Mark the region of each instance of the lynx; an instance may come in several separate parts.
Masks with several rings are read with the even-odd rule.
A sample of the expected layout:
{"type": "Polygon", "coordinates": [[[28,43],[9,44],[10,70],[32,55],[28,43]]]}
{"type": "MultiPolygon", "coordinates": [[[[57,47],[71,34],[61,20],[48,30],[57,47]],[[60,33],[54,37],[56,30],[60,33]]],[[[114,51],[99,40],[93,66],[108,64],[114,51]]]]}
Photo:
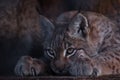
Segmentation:
{"type": "Polygon", "coordinates": [[[72,12],[68,12],[63,14],[59,16],[56,22],[55,26],[57,26],[53,34],[52,41],[47,45],[45,53],[46,54],[50,57],[51,57],[51,62],[50,64],[53,71],[58,74],[63,74],[63,75],[67,73],[70,75],[78,76],[93,75],[99,76],[104,75],[115,74],[119,74],[120,72],[120,28],[115,25],[114,22],[109,19],[101,14],[92,12],[84,12],[78,13],[74,11],[72,12]]]}
{"type": "MultiPolygon", "coordinates": [[[[93,12],[85,12],[83,11],[79,13],[76,11],[70,11],[72,12],[67,12],[60,15],[55,22],[56,23],[51,23],[49,20],[50,24],[54,24],[55,28],[54,29],[53,34],[50,41],[46,42],[46,43],[44,46],[44,56],[47,58],[44,58],[50,60],[50,63],[47,64],[52,70],[55,74],[59,75],[63,75],[82,76],[98,76],[114,74],[119,74],[120,72],[120,28],[115,25],[113,21],[106,17],[101,14],[93,12]]],[[[35,68],[35,72],[37,72],[39,70],[35,68]]]]}

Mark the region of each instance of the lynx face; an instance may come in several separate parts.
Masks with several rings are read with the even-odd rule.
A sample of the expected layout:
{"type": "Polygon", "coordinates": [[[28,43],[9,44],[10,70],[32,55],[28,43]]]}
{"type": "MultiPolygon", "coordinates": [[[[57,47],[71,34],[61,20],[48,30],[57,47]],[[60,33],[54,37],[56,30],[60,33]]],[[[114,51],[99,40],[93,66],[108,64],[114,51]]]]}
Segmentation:
{"type": "Polygon", "coordinates": [[[90,58],[90,54],[92,54],[92,49],[91,51],[88,45],[88,43],[86,43],[86,40],[79,39],[75,39],[70,37],[67,32],[67,28],[63,27],[60,26],[55,32],[56,33],[53,38],[53,42],[52,40],[50,46],[47,50],[46,48],[46,53],[51,59],[51,67],[54,72],[60,74],[64,74],[69,73],[71,75],[88,75],[92,74],[93,68],[92,70],[93,64],[90,58]]]}
{"type": "Polygon", "coordinates": [[[58,21],[56,24],[56,29],[54,30],[54,34],[51,41],[48,44],[46,48],[45,53],[51,59],[51,63],[50,63],[52,70],[56,73],[60,74],[64,74],[68,73],[71,75],[79,76],[92,75],[96,75],[100,74],[101,70],[97,65],[99,62],[99,60],[95,59],[96,57],[99,58],[101,58],[96,56],[101,56],[100,51],[103,48],[101,48],[104,44],[105,43],[104,40],[110,38],[113,34],[114,29],[111,28],[114,26],[110,20],[104,16],[96,13],[88,12],[83,12],[81,13],[75,14],[77,13],[72,14],[70,15],[74,15],[70,18],[69,17],[68,13],[62,14],[64,15],[68,15],[68,16],[64,16],[63,19],[58,20],[58,21]],[[69,19],[69,20],[66,21],[66,19],[69,19]],[[65,21],[64,19],[65,17],[65,21]]]}

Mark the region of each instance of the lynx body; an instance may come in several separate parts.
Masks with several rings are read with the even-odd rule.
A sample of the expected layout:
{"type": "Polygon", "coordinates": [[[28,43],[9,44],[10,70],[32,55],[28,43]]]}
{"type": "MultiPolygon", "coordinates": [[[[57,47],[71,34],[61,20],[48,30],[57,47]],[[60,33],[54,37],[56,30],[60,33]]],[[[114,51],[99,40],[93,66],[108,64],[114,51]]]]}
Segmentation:
{"type": "MultiPolygon", "coordinates": [[[[97,76],[115,74],[119,74],[120,72],[120,28],[115,25],[114,22],[109,19],[101,14],[92,12],[82,12],[78,13],[77,11],[70,11],[72,12],[67,12],[60,15],[55,22],[56,23],[53,23],[46,19],[47,20],[49,24],[48,26],[52,24],[52,26],[54,25],[55,27],[52,35],[49,41],[45,42],[44,47],[44,55],[45,59],[49,60],[50,62],[46,65],[50,66],[50,67],[55,74],[59,75],[63,75],[82,76],[97,76]]],[[[36,67],[34,67],[36,71],[37,73],[37,71],[36,67]]],[[[28,65],[26,63],[24,67],[28,65]]]]}
{"type": "Polygon", "coordinates": [[[84,12],[78,13],[75,11],[71,12],[64,13],[58,17],[57,21],[55,26],[57,26],[53,34],[52,41],[49,43],[48,44],[46,52],[51,58],[51,67],[54,72],[59,74],[63,73],[63,75],[67,73],[68,73],[71,75],[79,76],[92,75],[100,76],[100,75],[119,74],[120,72],[120,28],[117,27],[117,25],[115,25],[113,21],[112,21],[106,17],[100,14],[92,12],[84,12]]]}

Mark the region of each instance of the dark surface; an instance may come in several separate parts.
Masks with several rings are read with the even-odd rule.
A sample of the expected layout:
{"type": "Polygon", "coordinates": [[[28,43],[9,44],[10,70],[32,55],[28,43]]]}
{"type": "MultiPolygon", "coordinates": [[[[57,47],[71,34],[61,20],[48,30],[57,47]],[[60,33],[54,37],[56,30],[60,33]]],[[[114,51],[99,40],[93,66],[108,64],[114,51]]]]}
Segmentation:
{"type": "Polygon", "coordinates": [[[75,77],[61,76],[48,76],[34,77],[0,77],[0,80],[120,80],[120,75],[109,75],[111,76],[107,76],[93,77],[75,77]]]}

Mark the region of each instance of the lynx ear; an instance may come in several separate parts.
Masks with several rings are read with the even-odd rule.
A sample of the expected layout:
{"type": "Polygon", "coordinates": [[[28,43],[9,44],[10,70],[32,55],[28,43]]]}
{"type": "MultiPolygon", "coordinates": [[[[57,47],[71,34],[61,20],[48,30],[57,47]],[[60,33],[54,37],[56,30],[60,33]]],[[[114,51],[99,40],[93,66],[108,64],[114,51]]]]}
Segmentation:
{"type": "Polygon", "coordinates": [[[83,15],[79,13],[79,14],[76,15],[73,19],[69,25],[68,30],[69,28],[68,34],[70,37],[77,38],[85,38],[87,34],[88,23],[87,18],[83,15]]]}
{"type": "Polygon", "coordinates": [[[45,17],[41,15],[40,14],[40,18],[39,22],[40,20],[40,25],[41,29],[44,42],[44,43],[42,44],[47,46],[48,42],[50,42],[51,39],[53,34],[54,28],[55,28],[51,21],[45,17]]]}

